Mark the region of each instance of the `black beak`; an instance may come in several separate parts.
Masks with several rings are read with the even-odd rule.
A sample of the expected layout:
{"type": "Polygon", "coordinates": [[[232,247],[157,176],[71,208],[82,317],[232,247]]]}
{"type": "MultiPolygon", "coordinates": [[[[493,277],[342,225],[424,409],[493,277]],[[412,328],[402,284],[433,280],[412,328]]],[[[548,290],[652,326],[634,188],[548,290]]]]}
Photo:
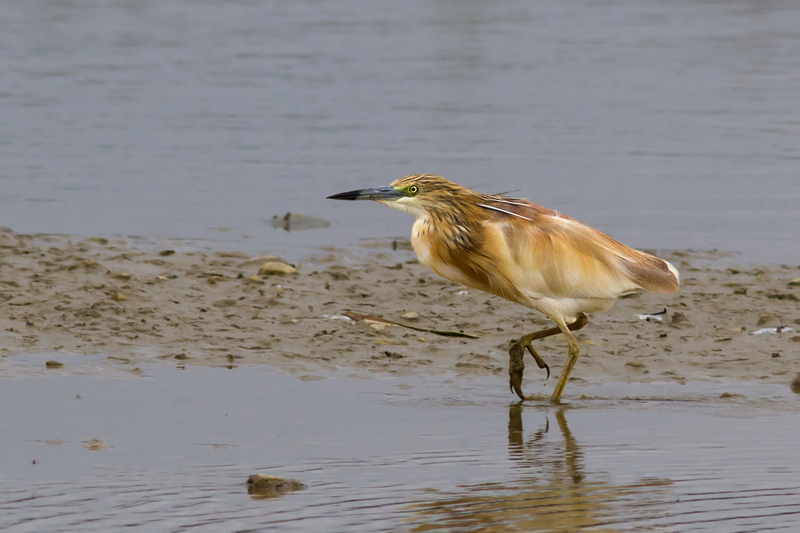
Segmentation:
{"type": "Polygon", "coordinates": [[[386,187],[381,187],[357,190],[339,193],[327,197],[328,199],[345,200],[394,200],[405,196],[403,192],[397,190],[391,186],[384,186],[386,187]]]}

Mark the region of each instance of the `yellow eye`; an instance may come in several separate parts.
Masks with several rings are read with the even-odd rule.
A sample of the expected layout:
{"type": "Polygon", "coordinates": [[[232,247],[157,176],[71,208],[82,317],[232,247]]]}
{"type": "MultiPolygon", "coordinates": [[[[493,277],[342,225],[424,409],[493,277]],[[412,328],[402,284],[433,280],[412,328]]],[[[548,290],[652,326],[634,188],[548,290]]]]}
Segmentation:
{"type": "Polygon", "coordinates": [[[408,188],[408,192],[411,194],[415,194],[419,191],[419,187],[415,185],[413,185],[408,188]]]}

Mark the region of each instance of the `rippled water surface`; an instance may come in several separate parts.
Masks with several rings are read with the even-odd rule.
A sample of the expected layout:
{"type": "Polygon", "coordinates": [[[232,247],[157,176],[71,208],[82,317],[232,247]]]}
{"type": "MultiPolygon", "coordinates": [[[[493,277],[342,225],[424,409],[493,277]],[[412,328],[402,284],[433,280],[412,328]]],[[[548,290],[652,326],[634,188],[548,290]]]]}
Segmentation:
{"type": "Polygon", "coordinates": [[[563,407],[532,403],[520,407],[506,391],[505,378],[457,379],[330,377],[320,380],[276,374],[267,367],[180,370],[154,365],[138,377],[110,377],[99,366],[87,375],[2,378],[0,385],[0,452],[0,528],[4,531],[110,531],[133,526],[150,531],[241,531],[262,530],[345,531],[562,531],[584,529],[595,531],[736,531],[793,530],[800,519],[800,466],[795,455],[800,434],[800,398],[785,387],[732,383],[697,383],[693,385],[571,385],[572,399],[563,407]],[[247,494],[246,478],[255,471],[301,480],[308,489],[264,500],[247,494]],[[93,438],[101,440],[105,449],[89,450],[93,438]]]}
{"type": "Polygon", "coordinates": [[[800,155],[800,4],[792,0],[757,2],[746,0],[483,2],[398,2],[316,1],[268,2],[200,0],[159,1],[11,0],[4,1],[0,21],[0,224],[22,232],[167,236],[218,240],[217,246],[301,256],[324,244],[352,246],[362,238],[408,236],[411,220],[380,206],[350,205],[323,200],[333,192],[383,184],[408,173],[433,172],[487,192],[512,191],[591,224],[633,246],[658,249],[715,248],[743,253],[743,261],[800,263],[800,179],[797,172],[800,155]],[[265,221],[290,211],[333,221],[329,229],[286,234],[265,221]]]}

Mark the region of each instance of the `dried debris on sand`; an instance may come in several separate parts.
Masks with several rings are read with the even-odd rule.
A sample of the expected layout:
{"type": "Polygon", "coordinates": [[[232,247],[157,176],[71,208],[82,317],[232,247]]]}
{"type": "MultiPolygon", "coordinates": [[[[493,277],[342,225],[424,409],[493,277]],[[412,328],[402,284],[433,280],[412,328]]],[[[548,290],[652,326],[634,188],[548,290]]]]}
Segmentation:
{"type": "MultiPolygon", "coordinates": [[[[274,255],[252,259],[245,254],[224,252],[209,253],[138,249],[126,242],[101,239],[72,240],[66,237],[19,235],[0,231],[0,354],[5,360],[26,354],[83,354],[107,356],[109,364],[132,369],[145,360],[173,360],[178,364],[226,365],[268,363],[300,374],[325,369],[357,368],[399,373],[455,371],[470,374],[505,374],[508,361],[507,349],[510,339],[549,324],[542,315],[492,296],[444,281],[390,246],[359,262],[346,252],[334,250],[293,267],[274,255]],[[453,330],[480,336],[476,339],[445,337],[374,321],[352,321],[344,312],[372,315],[426,329],[453,330]]],[[[710,258],[679,251],[668,257],[682,272],[682,287],[677,295],[638,294],[618,301],[611,311],[591,316],[589,325],[578,334],[584,349],[572,379],[640,381],[727,378],[790,382],[800,369],[800,291],[798,266],[734,268],[715,267],[710,258]]],[[[566,357],[566,344],[559,336],[541,341],[538,350],[557,375],[566,357]]],[[[530,364],[526,377],[530,388],[544,380],[530,364]]],[[[69,364],[50,372],[69,372],[69,364]]]]}

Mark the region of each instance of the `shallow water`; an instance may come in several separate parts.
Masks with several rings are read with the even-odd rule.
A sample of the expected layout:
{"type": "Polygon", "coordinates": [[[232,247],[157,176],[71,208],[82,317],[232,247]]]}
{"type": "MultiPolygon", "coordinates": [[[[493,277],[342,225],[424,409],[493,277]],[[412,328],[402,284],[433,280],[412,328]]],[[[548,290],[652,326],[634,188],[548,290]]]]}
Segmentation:
{"type": "Polygon", "coordinates": [[[0,112],[6,127],[0,135],[0,224],[21,232],[65,233],[88,236],[117,234],[211,239],[220,247],[279,253],[298,258],[325,244],[352,246],[363,238],[408,236],[411,219],[383,207],[326,202],[325,195],[358,187],[382,185],[409,173],[433,172],[487,192],[512,191],[598,227],[631,246],[660,249],[713,249],[741,252],[743,262],[800,263],[800,180],[798,176],[800,110],[796,95],[800,72],[800,5],[796,1],[635,1],[469,2],[285,2],[14,0],[5,2],[0,17],[0,112]],[[288,233],[270,226],[267,221],[290,211],[333,221],[332,228],[288,233]]]}
{"type": "Polygon", "coordinates": [[[263,367],[177,369],[166,366],[145,367],[141,377],[107,377],[105,368],[94,366],[95,375],[23,372],[2,380],[0,391],[0,447],[4,459],[0,468],[0,528],[4,531],[108,531],[137,525],[150,531],[235,531],[260,530],[349,531],[545,531],[586,530],[733,531],[792,530],[800,517],[800,468],[795,452],[800,434],[800,398],[782,387],[743,383],[569,385],[567,405],[557,408],[545,403],[515,404],[503,378],[460,379],[399,377],[366,379],[362,376],[290,377],[263,367]],[[244,481],[255,471],[301,480],[309,488],[269,500],[248,496],[244,481]],[[94,452],[85,448],[94,437],[108,448],[94,452]],[[721,400],[723,391],[742,396],[721,400]]]}

